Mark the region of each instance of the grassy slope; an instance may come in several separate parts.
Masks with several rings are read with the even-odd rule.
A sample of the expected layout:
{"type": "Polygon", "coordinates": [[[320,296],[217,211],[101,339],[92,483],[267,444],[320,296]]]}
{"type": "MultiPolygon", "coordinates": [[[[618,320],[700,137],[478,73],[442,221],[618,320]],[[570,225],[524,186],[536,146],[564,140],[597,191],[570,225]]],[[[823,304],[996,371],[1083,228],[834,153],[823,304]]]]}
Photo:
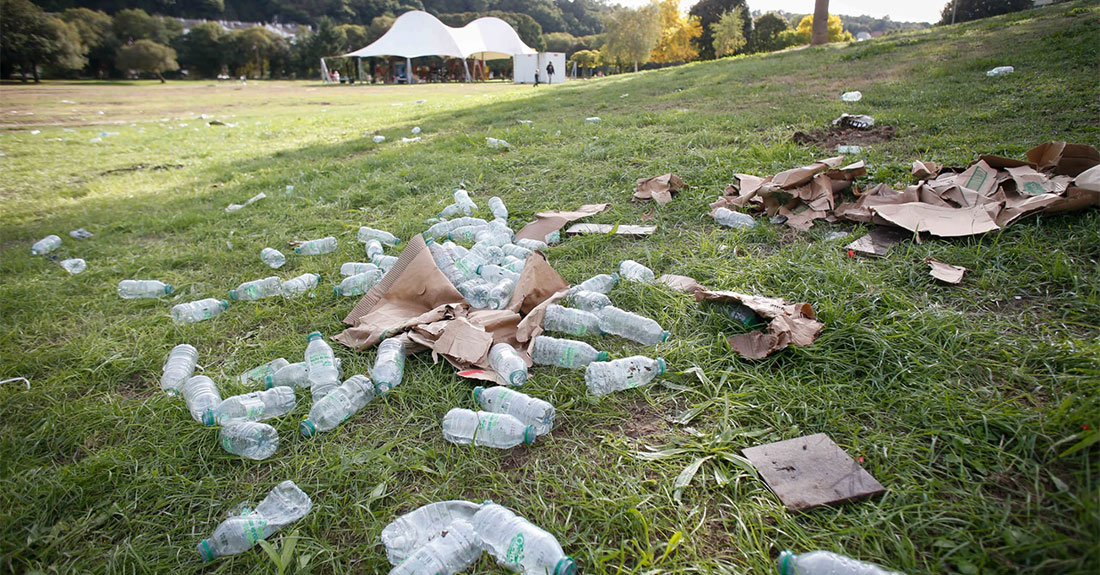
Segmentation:
{"type": "MultiPolygon", "coordinates": [[[[555,87],[445,86],[316,89],[302,84],[53,85],[3,88],[3,124],[24,129],[0,133],[0,317],[0,377],[27,376],[34,385],[0,387],[0,564],[4,570],[195,572],[203,570],[192,549],[238,501],[257,500],[276,482],[291,477],[315,499],[315,510],[298,524],[316,572],[385,571],[378,532],[396,514],[428,501],[494,498],[556,533],[586,571],[766,572],[779,550],[827,548],[910,572],[1095,573],[1100,520],[1095,449],[1060,458],[1084,425],[1098,425],[1100,222],[1097,211],[1029,220],[985,237],[900,246],[884,260],[849,259],[824,237],[826,224],[799,236],[766,224],[746,233],[715,229],[704,210],[736,171],[763,175],[806,163],[824,152],[791,144],[792,131],[819,127],[843,111],[868,113],[898,129],[898,138],[869,150],[870,181],[906,183],[912,158],[964,165],[981,152],[1017,156],[1041,141],[1060,139],[1098,145],[1098,8],[1080,3],[873,42],[702,64],[555,87]],[[631,256],[662,272],[691,274],[706,285],[811,302],[827,326],[816,344],[751,363],[732,357],[721,335],[732,328],[685,296],[646,286],[621,286],[610,294],[617,305],[654,317],[675,335],[659,352],[675,370],[659,385],[598,400],[584,396],[582,373],[540,368],[527,389],[559,406],[561,428],[532,448],[503,452],[455,447],[440,439],[438,421],[450,406],[471,405],[468,385],[422,356],[409,361],[405,384],[336,431],[305,442],[295,430],[309,403],[275,424],[284,442],[271,461],[257,463],[231,457],[171,399],[156,391],[159,367],[170,346],[187,340],[229,396],[234,374],[274,357],[299,357],[308,331],[336,332],[351,303],[320,290],[316,299],[237,304],[214,321],[178,328],[167,321],[168,302],[121,301],[112,293],[119,278],[156,277],[180,286],[173,302],[209,297],[269,272],[256,257],[261,246],[332,234],[342,241],[336,255],[291,259],[281,276],[317,270],[331,286],[337,263],[362,258],[353,230],[363,222],[411,236],[460,184],[482,199],[502,195],[517,226],[541,209],[607,200],[615,206],[591,222],[634,222],[653,208],[627,202],[634,178],[671,171],[693,186],[654,215],[661,232],[646,241],[587,236],[551,249],[551,263],[574,283],[631,256]],[[890,490],[879,500],[789,515],[753,474],[725,458],[747,446],[817,432],[829,433],[890,490]],[[28,253],[29,243],[49,232],[64,236],[63,254],[87,258],[89,270],[76,277],[28,253]],[[920,260],[928,255],[972,269],[960,287],[933,283],[920,260]],[[672,480],[696,458],[710,456],[690,485],[676,503],[672,480]],[[182,164],[181,169],[100,174],[136,164],[182,164]],[[261,191],[270,198],[232,215],[222,209],[261,191]],[[506,138],[514,148],[503,154],[484,148],[484,135],[506,138]],[[989,80],[982,72],[1001,63],[1018,67],[1015,75],[989,80]],[[835,97],[848,88],[863,90],[864,101],[848,107],[835,97]],[[635,456],[649,448],[682,448],[652,462],[635,456]],[[238,123],[236,128],[205,127],[200,112],[238,123]],[[82,225],[98,235],[80,244],[64,233],[82,225]],[[416,124],[424,128],[424,142],[395,142],[416,124]],[[378,147],[360,133],[378,128],[390,141],[378,147]],[[666,543],[679,531],[684,539],[663,561],[666,543]],[[89,144],[100,131],[120,133],[89,144]],[[691,409],[687,424],[672,420],[691,409]]],[[[249,573],[269,562],[258,550],[216,563],[218,572],[249,573]]],[[[336,350],[352,370],[368,368],[374,354],[336,350]]],[[[618,356],[649,351],[610,338],[597,344],[618,356]]],[[[486,558],[474,571],[498,572],[486,558]]]]}

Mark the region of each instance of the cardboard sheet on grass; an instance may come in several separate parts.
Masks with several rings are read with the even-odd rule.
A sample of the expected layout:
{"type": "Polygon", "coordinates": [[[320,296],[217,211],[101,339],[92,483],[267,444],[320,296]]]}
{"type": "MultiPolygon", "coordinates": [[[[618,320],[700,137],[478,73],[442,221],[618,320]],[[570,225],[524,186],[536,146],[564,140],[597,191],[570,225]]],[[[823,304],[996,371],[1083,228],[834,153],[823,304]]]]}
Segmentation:
{"type": "Polygon", "coordinates": [[[652,200],[662,205],[672,202],[673,194],[678,193],[683,187],[683,182],[679,177],[671,173],[668,173],[663,175],[638,179],[633,195],[633,199],[638,200],[652,200]]]}
{"type": "Polygon", "coordinates": [[[553,297],[564,295],[568,285],[548,263],[542,254],[535,252],[528,257],[508,308],[503,310],[473,309],[438,268],[423,238],[418,235],[412,238],[390,272],[360,300],[344,320],[350,327],[333,338],[352,349],[363,350],[371,347],[388,337],[402,337],[410,344],[409,353],[430,350],[435,361],[441,356],[458,369],[464,377],[503,383],[488,366],[489,348],[496,342],[505,342],[514,346],[529,366],[531,362],[524,343],[541,332],[541,314],[535,326],[525,325],[522,340],[516,337],[524,319],[553,297]]]}
{"type": "Polygon", "coordinates": [[[516,235],[516,239],[532,239],[544,241],[547,235],[560,230],[568,223],[605,211],[609,208],[609,204],[590,204],[582,205],[577,211],[567,211],[555,210],[535,213],[536,220],[525,225],[516,235]]]}

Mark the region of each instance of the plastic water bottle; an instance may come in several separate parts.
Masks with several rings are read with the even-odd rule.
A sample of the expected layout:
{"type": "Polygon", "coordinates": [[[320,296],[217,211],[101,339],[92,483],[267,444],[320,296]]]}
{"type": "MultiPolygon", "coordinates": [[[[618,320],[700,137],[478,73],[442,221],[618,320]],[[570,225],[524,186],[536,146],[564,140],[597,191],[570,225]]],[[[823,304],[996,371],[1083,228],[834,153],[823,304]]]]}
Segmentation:
{"type": "Polygon", "coordinates": [[[588,117],[584,119],[585,123],[594,124],[601,122],[601,118],[597,117],[588,117]]]}
{"type": "Polygon", "coordinates": [[[475,530],[480,536],[486,550],[503,566],[512,571],[526,575],[576,575],[577,569],[574,560],[565,554],[559,543],[554,536],[504,507],[487,501],[476,514],[471,522],[475,530]]]}
{"type": "Polygon", "coordinates": [[[314,401],[318,401],[335,388],[340,385],[339,376],[335,363],[335,356],[332,349],[319,332],[313,332],[307,335],[308,344],[305,353],[305,360],[308,370],[308,379],[312,395],[314,401]]]}
{"type": "Polygon", "coordinates": [[[208,298],[197,301],[179,304],[171,308],[170,313],[174,322],[178,324],[186,324],[200,322],[211,318],[225,311],[229,307],[229,302],[225,300],[220,300],[213,298],[208,298]]]}
{"type": "Polygon", "coordinates": [[[602,293],[589,291],[580,291],[570,294],[569,298],[573,306],[579,309],[593,313],[597,313],[605,307],[611,305],[611,301],[609,297],[602,293]]]}
{"type": "Polygon", "coordinates": [[[616,391],[633,388],[649,383],[658,375],[663,374],[666,370],[666,364],[662,358],[652,359],[642,356],[634,356],[607,362],[592,362],[586,368],[585,379],[588,391],[591,395],[600,396],[616,391]]]}
{"type": "Polygon", "coordinates": [[[519,274],[505,269],[497,265],[491,264],[484,264],[478,266],[476,273],[491,283],[496,283],[506,279],[514,282],[519,280],[519,274]]]}
{"type": "Polygon", "coordinates": [[[320,280],[320,274],[306,273],[286,281],[281,284],[281,292],[284,297],[296,297],[306,293],[316,288],[320,280]]]}
{"type": "Polygon", "coordinates": [[[210,378],[204,375],[191,376],[183,385],[182,392],[187,407],[193,419],[207,426],[213,426],[215,422],[214,409],[220,404],[222,400],[215,384],[210,378]]]}
{"type": "Polygon", "coordinates": [[[484,446],[505,449],[514,447],[522,443],[529,444],[534,442],[537,434],[534,426],[526,425],[513,416],[505,414],[454,408],[445,415],[443,422],[443,434],[445,439],[455,444],[484,446]]]}
{"type": "Polygon", "coordinates": [[[488,388],[477,386],[473,391],[474,398],[484,411],[495,413],[505,413],[519,419],[523,424],[534,426],[538,436],[549,432],[553,428],[555,413],[555,408],[549,403],[543,400],[532,397],[505,386],[496,386],[488,388]]]}
{"type": "Polygon", "coordinates": [[[197,543],[197,550],[204,561],[208,562],[219,556],[234,555],[248,550],[262,539],[266,539],[283,527],[304,517],[312,509],[312,503],[309,497],[290,480],[278,484],[257,507],[252,513],[231,517],[218,526],[211,537],[197,543]]]}
{"type": "Polygon", "coordinates": [[[266,247],[261,250],[260,258],[265,264],[274,269],[280,268],[285,264],[286,260],[285,256],[279,251],[269,247],[266,247]]]}
{"type": "Polygon", "coordinates": [[[570,289],[570,295],[582,291],[588,291],[606,294],[619,282],[619,274],[600,274],[588,279],[570,289]]]}
{"type": "Polygon", "coordinates": [[[543,328],[548,331],[564,333],[577,336],[592,335],[601,335],[600,318],[594,314],[578,309],[566,308],[559,305],[553,304],[547,307],[543,322],[543,328]]]}
{"type": "Polygon", "coordinates": [[[376,135],[372,137],[372,141],[375,143],[382,143],[386,140],[385,136],[381,135],[376,135]]]}
{"type": "Polygon", "coordinates": [[[488,227],[485,226],[463,226],[452,230],[446,234],[446,238],[451,241],[471,243],[476,241],[477,234],[488,227]]]}
{"type": "Polygon", "coordinates": [[[561,242],[561,230],[557,230],[547,234],[544,238],[544,242],[549,245],[552,245],[561,242]]]}
{"type": "Polygon", "coordinates": [[[391,564],[397,565],[417,550],[436,538],[440,537],[450,524],[458,520],[469,521],[482,506],[472,502],[460,500],[450,500],[427,504],[396,518],[381,531],[380,538],[386,550],[387,558],[391,564]]]}
{"type": "Polygon", "coordinates": [[[198,357],[198,352],[193,346],[186,344],[179,344],[172,349],[162,369],[161,386],[164,391],[172,395],[178,394],[186,381],[192,376],[198,357]]]}
{"type": "Polygon", "coordinates": [[[1014,66],[998,66],[986,72],[987,77],[993,77],[1005,75],[1009,74],[1014,72],[1014,66]]]}
{"type": "Polygon", "coordinates": [[[767,323],[750,308],[742,304],[732,304],[724,307],[725,314],[731,319],[745,327],[752,329],[763,326],[767,323]]]}
{"type": "Polygon", "coordinates": [[[515,245],[519,246],[532,251],[545,251],[549,247],[547,243],[536,239],[524,238],[513,241],[515,245]]]}
{"type": "Polygon", "coordinates": [[[44,238],[34,243],[31,248],[31,255],[44,255],[53,251],[60,247],[62,243],[62,241],[60,237],[56,235],[49,235],[44,238]]]}
{"type": "Polygon", "coordinates": [[[266,278],[242,283],[235,289],[229,290],[229,299],[233,301],[243,300],[248,301],[281,295],[282,291],[282,283],[279,277],[275,276],[271,276],[266,278]]]}
{"type": "Polygon", "coordinates": [[[369,378],[364,375],[358,374],[353,376],[319,400],[314,402],[306,419],[300,423],[299,428],[303,436],[312,437],[317,431],[327,431],[333,429],[352,416],[360,409],[376,397],[374,385],[369,378]]]}
{"type": "Polygon", "coordinates": [[[460,227],[472,226],[479,227],[487,226],[488,222],[483,219],[474,217],[461,217],[437,223],[429,227],[424,233],[424,237],[441,237],[460,227]]]}
{"type": "Polygon", "coordinates": [[[274,454],[279,444],[279,437],[277,431],[269,425],[263,423],[247,421],[240,421],[227,423],[220,429],[219,436],[220,443],[223,449],[230,453],[254,460],[263,460],[274,454]]]}
{"type": "Polygon", "coordinates": [[[381,242],[377,239],[371,239],[365,241],[365,252],[369,259],[371,259],[384,253],[384,248],[381,242]]]}
{"type": "Polygon", "coordinates": [[[507,254],[502,261],[499,263],[500,267],[520,275],[525,267],[526,261],[507,254]]]}
{"type": "Polygon", "coordinates": [[[457,520],[446,527],[440,535],[415,551],[390,571],[390,575],[452,575],[465,570],[480,558],[482,550],[480,540],[470,523],[464,520],[457,520]]]}
{"type": "Polygon", "coordinates": [[[354,262],[348,262],[341,265],[340,271],[340,275],[346,277],[372,272],[376,270],[380,270],[374,263],[354,262]]]}
{"type": "Polygon", "coordinates": [[[595,361],[605,362],[609,360],[609,353],[599,351],[587,343],[573,340],[561,339],[541,335],[535,337],[531,352],[532,361],[537,364],[544,365],[552,365],[572,369],[580,369],[595,361]]]}
{"type": "Polygon", "coordinates": [[[457,291],[465,298],[471,307],[479,309],[487,309],[489,304],[488,297],[490,286],[483,278],[475,277],[456,286],[457,291]]]}
{"type": "Polygon", "coordinates": [[[796,555],[788,550],[780,553],[777,562],[780,575],[905,575],[899,572],[888,570],[874,564],[860,561],[838,554],[826,551],[815,551],[796,555]]]}
{"type": "Polygon", "coordinates": [[[294,248],[295,253],[301,255],[318,255],[332,252],[337,249],[337,241],[335,237],[329,236],[324,238],[306,241],[294,248]]]}
{"type": "Polygon", "coordinates": [[[381,255],[377,255],[372,258],[372,262],[376,264],[383,272],[388,272],[397,262],[399,258],[395,256],[381,255]]]}
{"type": "Polygon", "coordinates": [[[489,226],[481,229],[474,234],[474,241],[481,242],[497,246],[502,246],[511,243],[513,238],[511,234],[506,231],[496,227],[489,226]]]}
{"type": "Polygon", "coordinates": [[[497,149],[498,148],[510,148],[510,144],[506,140],[490,137],[486,137],[486,143],[489,148],[497,149]]]}
{"type": "Polygon", "coordinates": [[[400,244],[401,240],[389,232],[372,228],[365,226],[361,226],[358,231],[357,237],[360,242],[366,243],[372,240],[376,240],[384,245],[392,246],[396,246],[400,244]]]}
{"type": "Polygon", "coordinates": [[[395,338],[387,338],[379,344],[374,366],[370,373],[374,380],[376,391],[380,394],[387,393],[400,384],[403,378],[406,353],[406,346],[402,340],[395,338]]]}
{"type": "Polygon", "coordinates": [[[59,264],[64,270],[71,274],[79,274],[86,270],[86,261],[80,258],[72,258],[59,261],[59,264]]]}
{"type": "Polygon", "coordinates": [[[735,228],[753,228],[756,224],[756,220],[751,216],[744,213],[732,211],[724,207],[720,207],[715,210],[713,217],[716,223],[723,226],[735,228]]]}
{"type": "Polygon", "coordinates": [[[296,396],[293,388],[280,386],[230,397],[223,400],[214,410],[215,422],[221,425],[237,421],[260,421],[281,416],[293,410],[296,404],[296,396]]]}
{"type": "Polygon", "coordinates": [[[156,280],[122,280],[119,284],[117,290],[119,297],[126,299],[149,298],[154,298],[173,293],[173,286],[156,280]]]}
{"type": "Polygon", "coordinates": [[[380,269],[377,269],[372,272],[368,272],[350,276],[344,279],[338,286],[334,286],[334,293],[338,296],[351,296],[362,295],[371,289],[381,280],[384,275],[380,269]]]}
{"type": "Polygon", "coordinates": [[[502,279],[490,288],[488,294],[488,309],[498,310],[506,308],[510,301],[515,288],[515,282],[509,279],[502,279]]]}
{"type": "Polygon", "coordinates": [[[666,331],[654,320],[611,306],[606,306],[598,313],[599,328],[603,333],[615,335],[646,345],[654,345],[668,340],[670,333],[666,331]]]}
{"type": "Polygon", "coordinates": [[[503,220],[507,220],[509,215],[507,209],[502,200],[498,197],[494,196],[488,200],[488,206],[494,218],[503,220]]]}
{"type": "Polygon", "coordinates": [[[253,383],[263,382],[269,377],[281,369],[290,365],[286,359],[281,357],[248,370],[239,376],[240,383],[247,386],[253,383]]]}
{"type": "MultiPolygon", "coordinates": [[[[278,370],[273,374],[263,378],[264,384],[266,389],[282,386],[296,388],[310,388],[310,383],[308,377],[308,366],[304,360],[303,362],[292,363],[278,370]]],[[[342,378],[343,372],[341,359],[336,357],[335,362],[338,374],[338,379],[342,378]]]]}
{"type": "Polygon", "coordinates": [[[625,260],[620,263],[619,271],[619,275],[627,281],[636,282],[651,282],[655,280],[655,275],[653,271],[647,267],[633,260],[625,260]]]}
{"type": "Polygon", "coordinates": [[[491,346],[489,354],[489,363],[493,370],[505,381],[514,386],[520,386],[526,383],[528,376],[526,363],[512,346],[504,342],[500,342],[491,346]]]}
{"type": "Polygon", "coordinates": [[[502,247],[496,244],[489,242],[478,242],[473,245],[468,252],[473,254],[487,264],[494,264],[502,260],[505,256],[502,247]]]}
{"type": "Polygon", "coordinates": [[[842,94],[840,99],[845,102],[859,102],[862,98],[862,93],[859,91],[850,91],[842,94]]]}
{"type": "Polygon", "coordinates": [[[532,253],[532,250],[515,244],[506,244],[500,247],[502,251],[506,256],[510,256],[525,261],[528,256],[532,253]]]}
{"type": "Polygon", "coordinates": [[[427,244],[430,252],[437,266],[452,284],[456,286],[461,283],[466,279],[463,273],[456,267],[454,258],[450,250],[434,242],[434,239],[429,238],[427,244]]]}

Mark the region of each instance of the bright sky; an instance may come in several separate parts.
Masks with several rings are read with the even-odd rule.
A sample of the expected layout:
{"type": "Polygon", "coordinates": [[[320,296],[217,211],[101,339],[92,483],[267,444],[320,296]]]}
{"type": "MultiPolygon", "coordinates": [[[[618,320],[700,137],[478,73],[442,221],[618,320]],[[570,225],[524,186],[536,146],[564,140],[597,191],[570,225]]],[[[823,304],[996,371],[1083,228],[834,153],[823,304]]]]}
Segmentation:
{"type": "MultiPolygon", "coordinates": [[[[928,22],[935,22],[939,20],[941,11],[948,0],[830,0],[830,14],[867,15],[880,18],[889,15],[893,21],[928,22]]],[[[792,13],[812,13],[814,8],[814,0],[746,0],[750,10],[766,12],[772,10],[780,10],[792,13]]],[[[636,7],[648,4],[650,0],[612,0],[612,2],[632,7],[636,7]]],[[[695,0],[681,0],[683,10],[695,2],[695,0]]]]}

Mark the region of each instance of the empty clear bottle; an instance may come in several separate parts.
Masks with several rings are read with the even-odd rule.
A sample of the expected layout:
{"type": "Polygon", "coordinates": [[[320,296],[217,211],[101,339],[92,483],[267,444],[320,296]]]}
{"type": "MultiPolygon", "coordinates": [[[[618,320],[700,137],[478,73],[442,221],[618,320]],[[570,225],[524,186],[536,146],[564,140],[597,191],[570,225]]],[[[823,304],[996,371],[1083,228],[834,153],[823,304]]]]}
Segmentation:
{"type": "Polygon", "coordinates": [[[214,410],[222,401],[219,391],[213,381],[205,375],[191,376],[183,385],[182,392],[187,407],[193,419],[207,426],[213,426],[215,422],[214,410]]]}
{"type": "Polygon", "coordinates": [[[265,264],[274,269],[281,268],[286,262],[285,256],[279,251],[270,247],[266,247],[261,250],[260,258],[265,264]]]}
{"type": "Polygon", "coordinates": [[[715,210],[713,217],[716,223],[723,226],[735,228],[750,228],[755,226],[756,222],[752,216],[744,213],[732,211],[724,207],[720,207],[715,210]]]}
{"type": "Polygon", "coordinates": [[[646,345],[654,345],[658,343],[667,341],[670,335],[668,331],[664,330],[657,321],[611,306],[606,306],[598,313],[599,328],[603,333],[615,335],[646,345]]]}
{"type": "Polygon", "coordinates": [[[503,268],[517,274],[521,274],[525,266],[525,260],[517,258],[513,256],[505,256],[503,260],[498,265],[503,268]]]}
{"type": "Polygon", "coordinates": [[[619,274],[600,274],[588,279],[570,289],[570,295],[582,291],[588,291],[606,294],[619,282],[619,274]]]}
{"type": "Polygon", "coordinates": [[[384,275],[380,269],[377,269],[372,272],[368,272],[347,277],[338,286],[334,286],[334,293],[338,296],[351,296],[362,295],[371,289],[381,280],[384,275]]]}
{"type": "Polygon", "coordinates": [[[515,288],[515,282],[510,279],[502,279],[494,284],[489,290],[488,295],[488,308],[495,310],[503,309],[507,307],[510,301],[515,288]]]}
{"type": "Polygon", "coordinates": [[[860,561],[838,554],[826,551],[815,551],[796,555],[789,550],[781,552],[777,561],[780,575],[904,575],[903,573],[888,570],[875,564],[860,561]]]}
{"type": "Polygon", "coordinates": [[[505,255],[501,246],[487,242],[477,242],[470,248],[469,252],[480,258],[483,264],[493,264],[502,260],[505,255]]]}
{"type": "Polygon", "coordinates": [[[230,453],[254,460],[262,460],[268,458],[276,452],[279,444],[279,437],[277,431],[269,425],[263,423],[247,421],[231,422],[222,426],[219,432],[219,440],[223,449],[230,453]]]}
{"type": "Polygon", "coordinates": [[[229,305],[228,300],[220,300],[213,298],[208,298],[197,301],[179,304],[171,308],[170,313],[174,322],[178,324],[186,324],[200,322],[211,318],[221,313],[227,309],[229,305]]]}
{"type": "Polygon", "coordinates": [[[340,385],[339,376],[336,366],[334,352],[319,332],[312,332],[307,337],[308,344],[305,353],[305,361],[308,367],[308,380],[310,384],[311,393],[314,401],[320,400],[332,390],[340,385]]]}
{"type": "Polygon", "coordinates": [[[475,242],[479,233],[483,230],[487,229],[487,226],[463,226],[452,230],[446,234],[447,239],[451,241],[471,243],[475,242]]]}
{"type": "Polygon", "coordinates": [[[509,215],[507,209],[502,200],[498,197],[494,196],[488,200],[488,206],[494,218],[503,220],[507,220],[509,215]]]}
{"type": "Polygon", "coordinates": [[[118,296],[124,299],[149,298],[154,298],[173,293],[173,286],[156,280],[121,280],[117,289],[118,296]]]}
{"type": "Polygon", "coordinates": [[[320,280],[320,274],[306,273],[286,281],[281,284],[281,292],[284,297],[295,297],[307,293],[316,288],[320,280]]]}
{"type": "Polygon", "coordinates": [[[516,273],[493,264],[479,265],[476,273],[491,283],[496,283],[502,280],[507,279],[514,282],[518,280],[520,276],[516,273]]]}
{"type": "Polygon", "coordinates": [[[649,268],[633,260],[625,260],[620,263],[619,271],[619,275],[627,281],[636,282],[652,282],[655,278],[654,272],[649,268]]]}
{"type": "Polygon", "coordinates": [[[65,271],[71,274],[79,274],[86,270],[86,264],[85,260],[78,258],[69,259],[62,260],[58,263],[65,271]]]}
{"type": "Polygon", "coordinates": [[[387,272],[395,265],[398,260],[398,256],[378,255],[372,258],[372,262],[376,264],[383,272],[387,272]]]}
{"type": "Polygon", "coordinates": [[[499,564],[512,571],[526,575],[576,575],[577,569],[574,560],[565,554],[559,543],[554,536],[504,507],[487,501],[476,514],[471,522],[482,540],[484,547],[495,558],[499,564]]]}
{"type": "Polygon", "coordinates": [[[365,242],[365,252],[369,259],[371,259],[384,254],[384,249],[382,243],[377,239],[370,239],[365,242]]]}
{"type": "Polygon", "coordinates": [[[178,394],[186,381],[192,376],[198,357],[198,352],[193,346],[186,344],[179,344],[172,349],[162,369],[162,376],[160,382],[162,389],[172,395],[178,394]]]}
{"type": "Polygon", "coordinates": [[[597,313],[605,307],[611,305],[611,300],[604,293],[589,291],[578,291],[570,295],[570,300],[573,306],[579,309],[593,313],[597,313]]]}
{"type": "Polygon", "coordinates": [[[580,369],[595,361],[608,361],[609,357],[608,353],[599,351],[587,343],[573,340],[561,339],[541,335],[535,337],[531,352],[532,361],[537,364],[558,366],[570,369],[580,369]]]}
{"type": "Polygon", "coordinates": [[[263,279],[246,282],[239,285],[238,288],[229,290],[229,299],[233,301],[241,300],[248,301],[281,295],[282,291],[282,283],[279,277],[275,276],[271,276],[263,279]]]}
{"type": "Polygon", "coordinates": [[[329,236],[324,238],[312,240],[304,241],[294,248],[295,253],[301,255],[318,255],[332,252],[337,249],[337,241],[335,237],[329,236]]]}
{"type": "MultiPolygon", "coordinates": [[[[308,367],[305,361],[292,363],[278,370],[273,374],[263,379],[266,389],[282,386],[287,387],[310,389],[310,383],[308,377],[308,367]]],[[[335,361],[338,373],[338,379],[342,378],[343,372],[341,359],[336,357],[335,361]]]]}
{"type": "Polygon", "coordinates": [[[208,562],[219,556],[234,555],[248,550],[260,540],[269,537],[283,527],[304,517],[312,508],[312,503],[309,497],[290,480],[278,484],[250,514],[231,517],[218,526],[211,537],[198,542],[197,550],[204,561],[208,562]]]}
{"type": "Polygon", "coordinates": [[[473,391],[474,398],[484,411],[496,413],[505,413],[517,418],[526,425],[534,426],[537,435],[542,435],[551,431],[554,423],[555,409],[551,404],[543,400],[529,396],[505,386],[496,386],[488,388],[477,386],[473,391]]]}
{"type": "Polygon", "coordinates": [[[461,217],[437,223],[429,227],[424,233],[425,237],[438,237],[445,236],[450,232],[458,228],[468,226],[472,226],[481,227],[489,224],[484,219],[472,217],[461,217]]]}
{"type": "Polygon", "coordinates": [[[544,242],[549,245],[552,245],[561,242],[561,234],[560,230],[559,230],[548,233],[544,238],[544,242]]]}
{"type": "Polygon", "coordinates": [[[549,248],[547,243],[536,239],[524,238],[515,240],[514,244],[532,251],[543,251],[549,248]]]}
{"type": "Polygon", "coordinates": [[[341,276],[347,277],[369,272],[380,271],[380,269],[374,263],[364,262],[347,262],[342,264],[339,272],[341,276]]]}
{"type": "Polygon", "coordinates": [[[767,323],[750,308],[742,304],[731,304],[724,307],[725,314],[731,319],[745,327],[750,328],[755,328],[763,326],[767,323]]]}
{"type": "Polygon", "coordinates": [[[652,359],[642,356],[633,356],[608,362],[593,362],[587,366],[585,376],[588,391],[591,395],[600,396],[616,391],[638,387],[647,383],[666,371],[666,364],[662,358],[652,359]]]}
{"type": "Polygon", "coordinates": [[[440,270],[454,286],[462,283],[466,279],[463,273],[456,267],[453,255],[449,250],[434,242],[434,239],[429,238],[427,245],[435,263],[440,270]]]}
{"type": "Polygon", "coordinates": [[[518,419],[508,414],[453,408],[445,416],[443,422],[443,435],[446,440],[461,445],[477,445],[505,449],[514,447],[522,443],[529,444],[534,442],[537,434],[534,426],[525,425],[518,419]]]}
{"type": "Polygon", "coordinates": [[[377,392],[383,394],[388,392],[401,383],[405,366],[406,346],[402,340],[395,338],[387,338],[379,344],[374,366],[371,371],[371,375],[374,380],[377,392]]]}
{"type": "Polygon", "coordinates": [[[600,318],[594,314],[582,310],[565,307],[553,304],[547,307],[543,322],[543,328],[548,331],[564,333],[577,336],[592,335],[601,335],[600,318]]]}
{"type": "Polygon", "coordinates": [[[389,232],[372,228],[365,226],[360,226],[357,236],[359,241],[365,243],[371,240],[378,240],[382,245],[396,246],[400,244],[401,240],[389,232]]]}
{"type": "Polygon", "coordinates": [[[306,419],[300,423],[299,428],[303,436],[310,437],[319,431],[327,431],[333,429],[349,418],[377,396],[373,382],[364,375],[358,374],[353,376],[319,400],[314,402],[306,419]]]}
{"type": "Polygon", "coordinates": [[[476,212],[477,208],[476,204],[471,200],[467,191],[463,189],[456,189],[453,193],[454,203],[449,205],[440,212],[440,217],[448,218],[460,214],[464,214],[468,216],[476,212]]]}
{"type": "Polygon", "coordinates": [[[533,251],[529,249],[515,244],[506,244],[500,247],[504,254],[524,261],[533,251]]]}
{"type": "Polygon", "coordinates": [[[489,354],[489,363],[493,370],[505,381],[514,386],[520,386],[526,383],[528,377],[527,366],[524,360],[512,346],[507,343],[500,342],[491,346],[489,354]]]}
{"type": "Polygon", "coordinates": [[[416,550],[392,570],[389,575],[452,575],[465,570],[480,558],[482,551],[480,539],[469,522],[462,520],[458,520],[448,525],[438,537],[416,550]]]}
{"type": "Polygon", "coordinates": [[[456,288],[463,296],[472,307],[479,309],[486,309],[489,305],[489,291],[491,286],[482,278],[475,277],[460,284],[456,288]]]}
{"type": "Polygon", "coordinates": [[[240,383],[247,386],[255,383],[262,382],[281,369],[291,364],[284,358],[278,358],[246,371],[239,376],[240,383]]]}
{"type": "Polygon", "coordinates": [[[427,504],[396,518],[382,530],[380,538],[386,550],[387,558],[392,565],[397,565],[429,542],[441,536],[453,522],[460,520],[469,521],[482,506],[473,502],[458,500],[450,500],[427,504]]]}
{"type": "MultiPolygon", "coordinates": [[[[501,246],[510,244],[513,238],[512,234],[498,226],[490,225],[477,231],[474,235],[474,241],[481,242],[496,246],[501,246]]],[[[496,219],[491,223],[497,223],[496,219]]]]}
{"type": "Polygon", "coordinates": [[[227,398],[222,401],[214,410],[215,422],[221,425],[237,421],[260,421],[281,416],[293,410],[296,404],[296,399],[294,389],[289,387],[274,387],[263,391],[256,391],[227,398]]]}
{"type": "Polygon", "coordinates": [[[60,237],[56,235],[49,235],[44,238],[34,243],[31,248],[31,255],[44,255],[53,251],[60,247],[62,243],[62,241],[60,237]]]}

